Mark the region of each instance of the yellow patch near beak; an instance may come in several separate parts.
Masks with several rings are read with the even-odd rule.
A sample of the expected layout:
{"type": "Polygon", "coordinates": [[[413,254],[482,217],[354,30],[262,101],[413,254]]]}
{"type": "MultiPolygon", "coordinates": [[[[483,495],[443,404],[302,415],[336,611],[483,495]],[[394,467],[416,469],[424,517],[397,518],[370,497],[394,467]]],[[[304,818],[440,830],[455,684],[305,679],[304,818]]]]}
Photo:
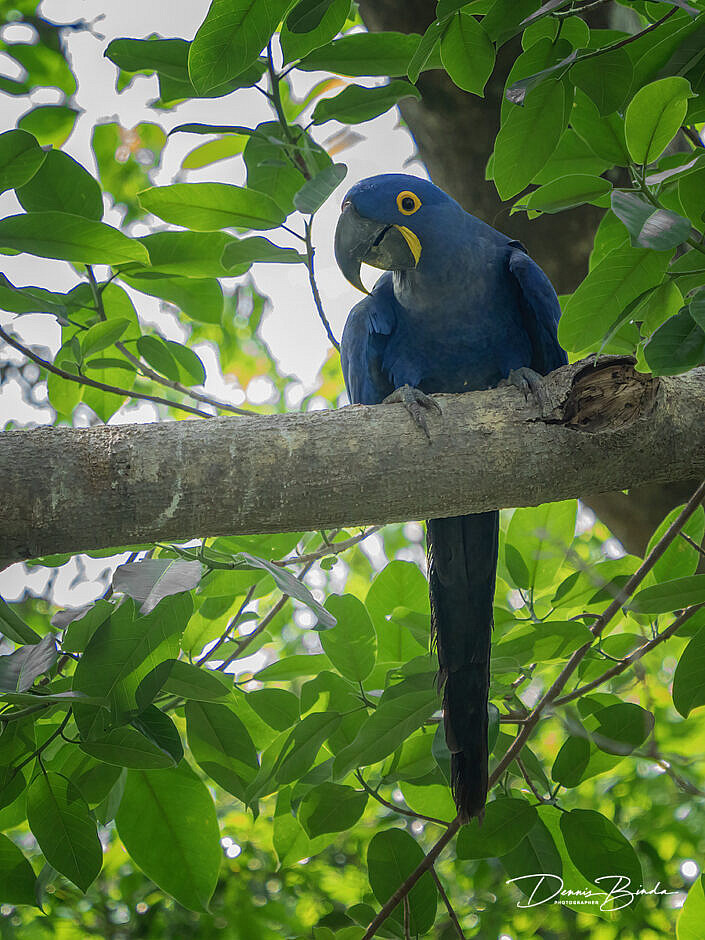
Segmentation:
{"type": "Polygon", "coordinates": [[[420,242],[416,234],[406,226],[400,225],[393,225],[402,234],[410,249],[415,260],[415,263],[418,264],[422,251],[420,242]]]}

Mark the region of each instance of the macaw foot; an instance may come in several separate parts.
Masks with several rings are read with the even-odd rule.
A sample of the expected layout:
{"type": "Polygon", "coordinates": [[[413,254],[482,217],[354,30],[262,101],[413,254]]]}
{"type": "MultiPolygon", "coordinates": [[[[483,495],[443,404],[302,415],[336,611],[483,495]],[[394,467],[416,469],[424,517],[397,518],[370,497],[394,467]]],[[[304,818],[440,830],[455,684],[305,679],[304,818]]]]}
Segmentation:
{"type": "Polygon", "coordinates": [[[437,401],[427,395],[417,388],[407,384],[398,388],[383,400],[382,404],[395,403],[402,403],[418,427],[422,429],[430,443],[431,439],[424,410],[430,411],[434,410],[442,414],[441,408],[437,401]]]}
{"type": "Polygon", "coordinates": [[[512,386],[518,388],[523,394],[526,401],[532,396],[539,405],[543,405],[545,397],[542,382],[543,377],[539,373],[528,367],[521,367],[510,372],[507,378],[502,380],[498,383],[498,387],[505,387],[512,386]]]}

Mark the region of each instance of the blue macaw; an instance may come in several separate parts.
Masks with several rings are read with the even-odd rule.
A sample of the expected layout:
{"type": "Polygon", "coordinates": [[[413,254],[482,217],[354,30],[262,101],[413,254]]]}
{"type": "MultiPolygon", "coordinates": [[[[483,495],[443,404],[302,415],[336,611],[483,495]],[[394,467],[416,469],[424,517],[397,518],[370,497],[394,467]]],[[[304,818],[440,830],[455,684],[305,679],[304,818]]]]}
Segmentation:
{"type": "MultiPolygon", "coordinates": [[[[400,400],[427,435],[426,411],[439,406],[429,394],[468,392],[510,383],[536,394],[541,376],[568,362],[556,336],[561,307],[550,281],[521,245],[462,209],[458,203],[429,181],[403,174],[382,174],[360,181],[345,195],[335,237],[335,257],[346,279],[367,294],[359,276],[362,261],[386,270],[369,294],[350,311],[341,340],[341,359],[350,403],[373,404],[400,400]]],[[[498,511],[428,520],[427,541],[432,634],[437,646],[446,740],[451,754],[451,787],[461,821],[483,814],[487,794],[489,665],[498,540],[498,511]]]]}

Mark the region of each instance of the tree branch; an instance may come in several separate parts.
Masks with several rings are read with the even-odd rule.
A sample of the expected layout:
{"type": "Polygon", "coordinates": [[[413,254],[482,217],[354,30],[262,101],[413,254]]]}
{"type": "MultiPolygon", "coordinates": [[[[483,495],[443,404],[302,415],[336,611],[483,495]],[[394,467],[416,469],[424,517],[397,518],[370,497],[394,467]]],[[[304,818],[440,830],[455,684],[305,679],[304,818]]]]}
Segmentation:
{"type": "Polygon", "coordinates": [[[90,428],[45,428],[4,432],[0,437],[0,477],[3,481],[3,526],[0,535],[0,558],[8,562],[58,552],[77,552],[158,541],[183,541],[196,536],[311,530],[448,516],[509,506],[531,505],[636,485],[705,476],[705,368],[681,376],[656,379],[635,372],[628,359],[607,356],[595,366],[585,362],[561,368],[543,381],[542,407],[510,388],[439,397],[443,415],[430,418],[431,443],[417,430],[401,405],[355,406],[332,411],[90,428]]]}

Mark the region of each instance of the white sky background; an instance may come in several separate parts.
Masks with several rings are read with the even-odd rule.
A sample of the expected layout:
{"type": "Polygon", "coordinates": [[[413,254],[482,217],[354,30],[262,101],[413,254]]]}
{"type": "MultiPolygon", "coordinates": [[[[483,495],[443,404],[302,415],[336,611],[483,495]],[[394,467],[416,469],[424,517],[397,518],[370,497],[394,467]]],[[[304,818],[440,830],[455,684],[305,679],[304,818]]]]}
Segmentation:
{"type": "MultiPolygon", "coordinates": [[[[65,32],[65,39],[78,84],[75,103],[82,111],[63,149],[97,175],[90,142],[93,125],[105,119],[116,120],[126,129],[146,120],[161,124],[166,129],[187,122],[254,125],[273,118],[269,105],[259,91],[241,90],[224,99],[189,101],[169,111],[152,111],[147,103],[158,97],[157,77],[137,76],[129,88],[119,95],[114,87],[118,69],[102,55],[109,41],[119,37],[142,38],[154,34],[192,39],[207,11],[210,0],[125,0],[108,4],[92,0],[45,0],[41,7],[42,15],[55,22],[91,21],[104,14],[94,29],[106,37],[103,41],[87,32],[65,32]]],[[[408,132],[399,126],[397,109],[355,128],[365,138],[335,157],[349,166],[347,178],[316,216],[314,228],[317,279],[324,305],[336,336],[340,337],[348,311],[361,295],[342,278],[333,258],[333,235],[342,196],[354,182],[376,173],[404,171],[423,176],[424,171],[418,161],[405,168],[415,151],[408,132]]],[[[260,331],[284,372],[296,375],[309,390],[328,351],[328,341],[313,305],[305,265],[257,264],[251,269],[259,290],[272,300],[260,331]]],[[[124,559],[97,559],[81,556],[59,570],[49,592],[58,606],[79,606],[104,593],[100,575],[124,559]]],[[[68,263],[26,255],[0,256],[0,269],[16,286],[37,285],[59,291],[69,290],[79,279],[68,263]]],[[[0,311],[0,323],[10,325],[24,342],[49,347],[54,354],[60,345],[60,327],[52,317],[38,314],[16,317],[0,311]]],[[[51,409],[31,407],[23,401],[19,383],[10,379],[0,393],[0,430],[11,419],[18,423],[43,424],[53,421],[51,409]]],[[[0,593],[9,601],[18,600],[26,590],[42,595],[52,572],[16,563],[0,574],[0,593]]],[[[186,153],[210,137],[180,134],[168,139],[154,183],[162,186],[172,182],[186,153]]],[[[14,127],[20,116],[34,106],[58,101],[56,90],[37,89],[28,100],[0,94],[0,132],[14,127]]],[[[240,156],[183,175],[187,181],[220,181],[241,184],[245,182],[245,166],[240,156]]],[[[143,323],[155,323],[169,339],[185,338],[172,317],[159,312],[159,301],[130,291],[143,323]]],[[[234,402],[233,391],[217,373],[216,357],[199,348],[209,374],[206,390],[234,402]]],[[[154,420],[155,412],[150,404],[127,405],[110,420],[110,424],[154,420]]],[[[293,73],[293,92],[300,98],[325,75],[321,73],[293,73]]],[[[12,190],[0,196],[0,218],[22,210],[12,190]]],[[[342,126],[333,121],[311,131],[322,145],[342,126]]],[[[279,244],[300,248],[298,243],[286,233],[263,233],[279,244]]],[[[0,53],[0,72],[17,77],[15,64],[0,53]]],[[[119,227],[122,212],[108,208],[103,221],[119,227]]],[[[15,32],[5,34],[9,41],[27,41],[29,36],[15,32]]],[[[378,274],[370,269],[363,275],[370,286],[378,274]]],[[[287,223],[303,230],[296,213],[287,223]]],[[[24,357],[10,349],[14,361],[21,366],[24,357]]],[[[88,417],[78,409],[77,424],[85,424],[88,417]]]]}

